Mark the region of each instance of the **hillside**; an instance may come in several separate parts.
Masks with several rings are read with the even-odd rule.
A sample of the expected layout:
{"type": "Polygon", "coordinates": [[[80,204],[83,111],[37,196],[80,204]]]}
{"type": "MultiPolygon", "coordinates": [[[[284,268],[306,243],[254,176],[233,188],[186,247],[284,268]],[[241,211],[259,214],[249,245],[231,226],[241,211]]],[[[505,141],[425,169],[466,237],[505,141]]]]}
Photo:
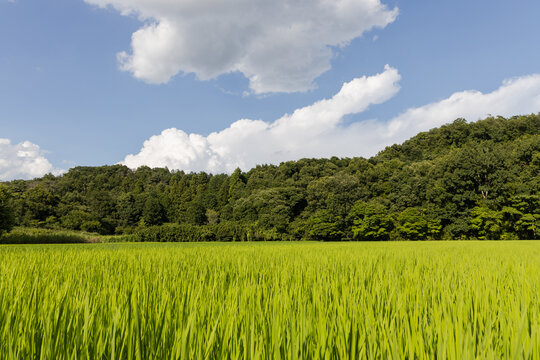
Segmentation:
{"type": "Polygon", "coordinates": [[[371,159],[357,158],[306,159],[286,162],[279,165],[260,165],[246,172],[237,170],[231,175],[219,174],[172,172],[166,169],[151,169],[147,167],[131,170],[124,166],[78,167],[59,177],[49,175],[30,181],[17,180],[5,184],[12,199],[10,203],[15,225],[88,231],[106,234],[135,234],[139,240],[186,240],[285,240],[296,239],[327,240],[457,239],[461,238],[526,239],[540,238],[540,115],[488,118],[471,124],[459,119],[450,124],[419,134],[402,144],[390,146],[371,159]]]}

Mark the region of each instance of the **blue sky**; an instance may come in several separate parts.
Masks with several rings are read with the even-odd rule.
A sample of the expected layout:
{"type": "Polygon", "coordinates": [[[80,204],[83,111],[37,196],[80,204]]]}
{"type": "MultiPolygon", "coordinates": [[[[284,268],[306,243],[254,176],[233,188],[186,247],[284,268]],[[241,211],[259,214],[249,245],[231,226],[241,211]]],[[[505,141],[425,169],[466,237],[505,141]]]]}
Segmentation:
{"type": "MultiPolygon", "coordinates": [[[[229,73],[224,52],[237,45],[237,53],[245,53],[242,29],[229,35],[240,40],[226,44],[224,51],[197,23],[186,27],[177,3],[189,3],[193,0],[165,0],[165,9],[152,9],[145,0],[0,0],[0,138],[4,139],[0,144],[0,179],[28,178],[46,171],[58,172],[79,165],[102,165],[123,162],[132,167],[146,164],[186,170],[229,171],[237,166],[247,169],[257,163],[278,162],[305,156],[370,156],[389,144],[462,116],[474,121],[486,114],[509,115],[540,111],[539,79],[534,75],[540,73],[540,2],[531,0],[501,1],[380,1],[387,8],[362,19],[364,26],[328,38],[325,48],[332,51],[328,71],[319,70],[325,66],[310,62],[296,73],[266,56],[253,56],[229,73]],[[132,34],[150,24],[158,26],[171,22],[176,34],[158,57],[152,44],[132,45],[132,34]],[[138,58],[131,56],[131,68],[122,67],[116,55],[124,50],[130,57],[134,49],[152,51],[150,69],[158,68],[165,60],[180,68],[176,76],[156,75],[134,65],[138,58]],[[313,107],[321,99],[334,99],[330,106],[336,114],[315,121],[320,130],[303,139],[304,130],[296,125],[278,130],[275,121],[293,113],[280,123],[310,122],[293,112],[303,108],[315,117],[328,109],[323,106],[313,107]],[[178,51],[179,39],[190,39],[180,51],[197,53],[199,43],[209,44],[198,57],[169,59],[178,51]],[[352,93],[354,105],[344,105],[339,96],[340,89],[352,93]],[[445,101],[457,92],[464,105],[448,107],[445,101]],[[283,81],[298,73],[307,75],[293,85],[283,81]],[[259,85],[247,78],[249,72],[267,79],[259,85]],[[364,93],[369,84],[382,87],[376,95],[364,93]],[[474,89],[491,98],[461,92],[474,89]],[[514,83],[505,87],[503,80],[514,78],[514,83]],[[305,80],[318,73],[310,86],[305,80]],[[372,142],[361,140],[367,132],[372,142]],[[389,15],[392,10],[399,11],[396,18],[389,15]],[[372,27],[370,21],[387,24],[372,27]],[[251,119],[231,127],[239,119],[251,119]],[[208,58],[216,61],[203,67],[208,58]],[[284,130],[290,138],[279,135],[284,130]]],[[[257,51],[304,65],[304,53],[299,51],[286,58],[287,49],[301,49],[314,41],[300,31],[288,39],[283,53],[264,48],[280,38],[255,39],[257,51]]],[[[233,14],[242,10],[242,0],[233,0],[237,9],[223,12],[224,26],[239,20],[233,14]]],[[[298,13],[313,13],[314,20],[321,18],[314,8],[320,0],[302,1],[298,13]]],[[[209,8],[188,9],[212,26],[209,8]]],[[[367,9],[377,0],[356,0],[367,9]]],[[[261,31],[272,31],[276,25],[270,21],[261,31]]],[[[327,22],[339,22],[342,18],[328,17],[327,22]]],[[[245,13],[256,13],[259,9],[248,8],[245,13]]],[[[218,1],[207,0],[208,8],[218,1]]],[[[287,21],[295,22],[294,12],[287,21]]]]}

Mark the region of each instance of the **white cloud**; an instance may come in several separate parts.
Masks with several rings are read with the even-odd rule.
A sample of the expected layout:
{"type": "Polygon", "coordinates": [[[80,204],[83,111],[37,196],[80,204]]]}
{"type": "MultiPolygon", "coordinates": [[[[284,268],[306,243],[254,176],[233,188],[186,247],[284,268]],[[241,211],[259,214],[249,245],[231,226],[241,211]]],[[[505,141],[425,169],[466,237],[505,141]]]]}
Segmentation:
{"type": "Polygon", "coordinates": [[[214,172],[231,171],[237,167],[248,168],[260,163],[278,163],[282,161],[307,156],[330,156],[343,145],[327,141],[328,137],[336,135],[336,131],[342,131],[340,123],[343,116],[364,111],[371,105],[381,103],[392,97],[399,89],[400,76],[397,70],[386,65],[385,71],[375,76],[358,78],[344,84],[340,91],[330,99],[322,100],[306,107],[295,110],[292,114],[287,114],[272,123],[256,120],[243,119],[235,122],[222,131],[212,133],[206,137],[195,134],[189,134],[177,129],[168,129],[146,141],[140,153],[127,156],[124,161],[126,165],[133,168],[143,165],[197,171],[202,170],[214,172]]]}
{"type": "Polygon", "coordinates": [[[251,89],[256,93],[305,91],[313,87],[313,80],[330,68],[330,61],[333,55],[332,47],[341,47],[375,27],[383,28],[396,19],[398,8],[390,9],[377,0],[146,0],[84,0],[88,3],[103,7],[112,7],[125,15],[136,15],[146,24],[132,35],[132,51],[118,53],[118,59],[122,69],[133,73],[135,77],[151,83],[164,83],[177,73],[194,73],[202,80],[214,78],[222,74],[239,71],[249,79],[251,89]]]}
{"type": "Polygon", "coordinates": [[[490,93],[485,94],[481,92],[472,90],[454,93],[446,99],[417,108],[410,109],[390,121],[386,127],[385,136],[392,142],[399,142],[403,141],[419,132],[443,125],[458,118],[464,118],[470,121],[474,121],[484,118],[490,114],[508,117],[514,115],[536,113],[540,111],[540,74],[526,76],[505,80],[500,88],[490,93]]]}
{"type": "Polygon", "coordinates": [[[29,179],[42,176],[48,173],[52,173],[56,175],[61,174],[64,170],[55,169],[52,165],[46,158],[39,146],[28,141],[13,145],[9,139],[0,138],[0,181],[5,181],[15,179],[29,179]]]}
{"type": "Polygon", "coordinates": [[[246,170],[258,164],[271,163],[277,164],[282,161],[295,160],[304,157],[338,157],[371,156],[389,145],[402,142],[421,131],[425,131],[462,117],[474,122],[490,114],[508,116],[540,112],[540,74],[505,81],[499,89],[486,94],[476,91],[458,92],[443,100],[417,108],[410,109],[386,122],[373,120],[361,121],[346,125],[341,124],[344,115],[360,113],[373,104],[380,104],[392,97],[399,89],[400,76],[397,70],[387,66],[384,72],[370,77],[363,77],[344,84],[341,90],[330,99],[320,101],[285,115],[272,123],[256,120],[243,119],[235,122],[222,131],[212,133],[206,137],[176,129],[168,129],[146,141],[138,154],[127,155],[123,163],[132,168],[144,165],[189,171],[230,172],[237,167],[246,170]]]}

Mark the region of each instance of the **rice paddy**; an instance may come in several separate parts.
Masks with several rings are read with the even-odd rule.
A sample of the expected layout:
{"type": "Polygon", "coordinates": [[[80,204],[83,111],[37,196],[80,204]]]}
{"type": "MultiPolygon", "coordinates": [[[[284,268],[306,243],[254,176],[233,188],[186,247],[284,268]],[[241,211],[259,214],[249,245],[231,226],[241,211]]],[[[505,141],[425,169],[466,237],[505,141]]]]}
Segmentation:
{"type": "Polygon", "coordinates": [[[468,242],[335,243],[219,243],[10,245],[0,246],[0,359],[222,359],[258,359],[427,358],[450,359],[483,358],[540,359],[540,241],[468,242]]]}

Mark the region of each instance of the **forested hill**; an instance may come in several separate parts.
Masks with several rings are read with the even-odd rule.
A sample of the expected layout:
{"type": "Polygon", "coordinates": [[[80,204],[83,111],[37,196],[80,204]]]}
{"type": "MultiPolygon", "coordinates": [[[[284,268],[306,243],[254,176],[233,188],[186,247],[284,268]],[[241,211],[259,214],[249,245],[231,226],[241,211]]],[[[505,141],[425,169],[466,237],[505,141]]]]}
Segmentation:
{"type": "Polygon", "coordinates": [[[16,226],[74,229],[109,234],[133,233],[138,240],[288,240],[292,239],[335,240],[452,239],[540,238],[540,114],[509,118],[488,118],[471,124],[459,119],[448,125],[419,134],[401,145],[392,145],[371,159],[357,158],[304,159],[276,165],[262,165],[245,172],[237,170],[231,175],[219,174],[172,172],[166,169],[151,169],[147,167],[131,170],[124,166],[78,167],[59,177],[49,175],[30,181],[14,181],[7,183],[16,226]]]}

